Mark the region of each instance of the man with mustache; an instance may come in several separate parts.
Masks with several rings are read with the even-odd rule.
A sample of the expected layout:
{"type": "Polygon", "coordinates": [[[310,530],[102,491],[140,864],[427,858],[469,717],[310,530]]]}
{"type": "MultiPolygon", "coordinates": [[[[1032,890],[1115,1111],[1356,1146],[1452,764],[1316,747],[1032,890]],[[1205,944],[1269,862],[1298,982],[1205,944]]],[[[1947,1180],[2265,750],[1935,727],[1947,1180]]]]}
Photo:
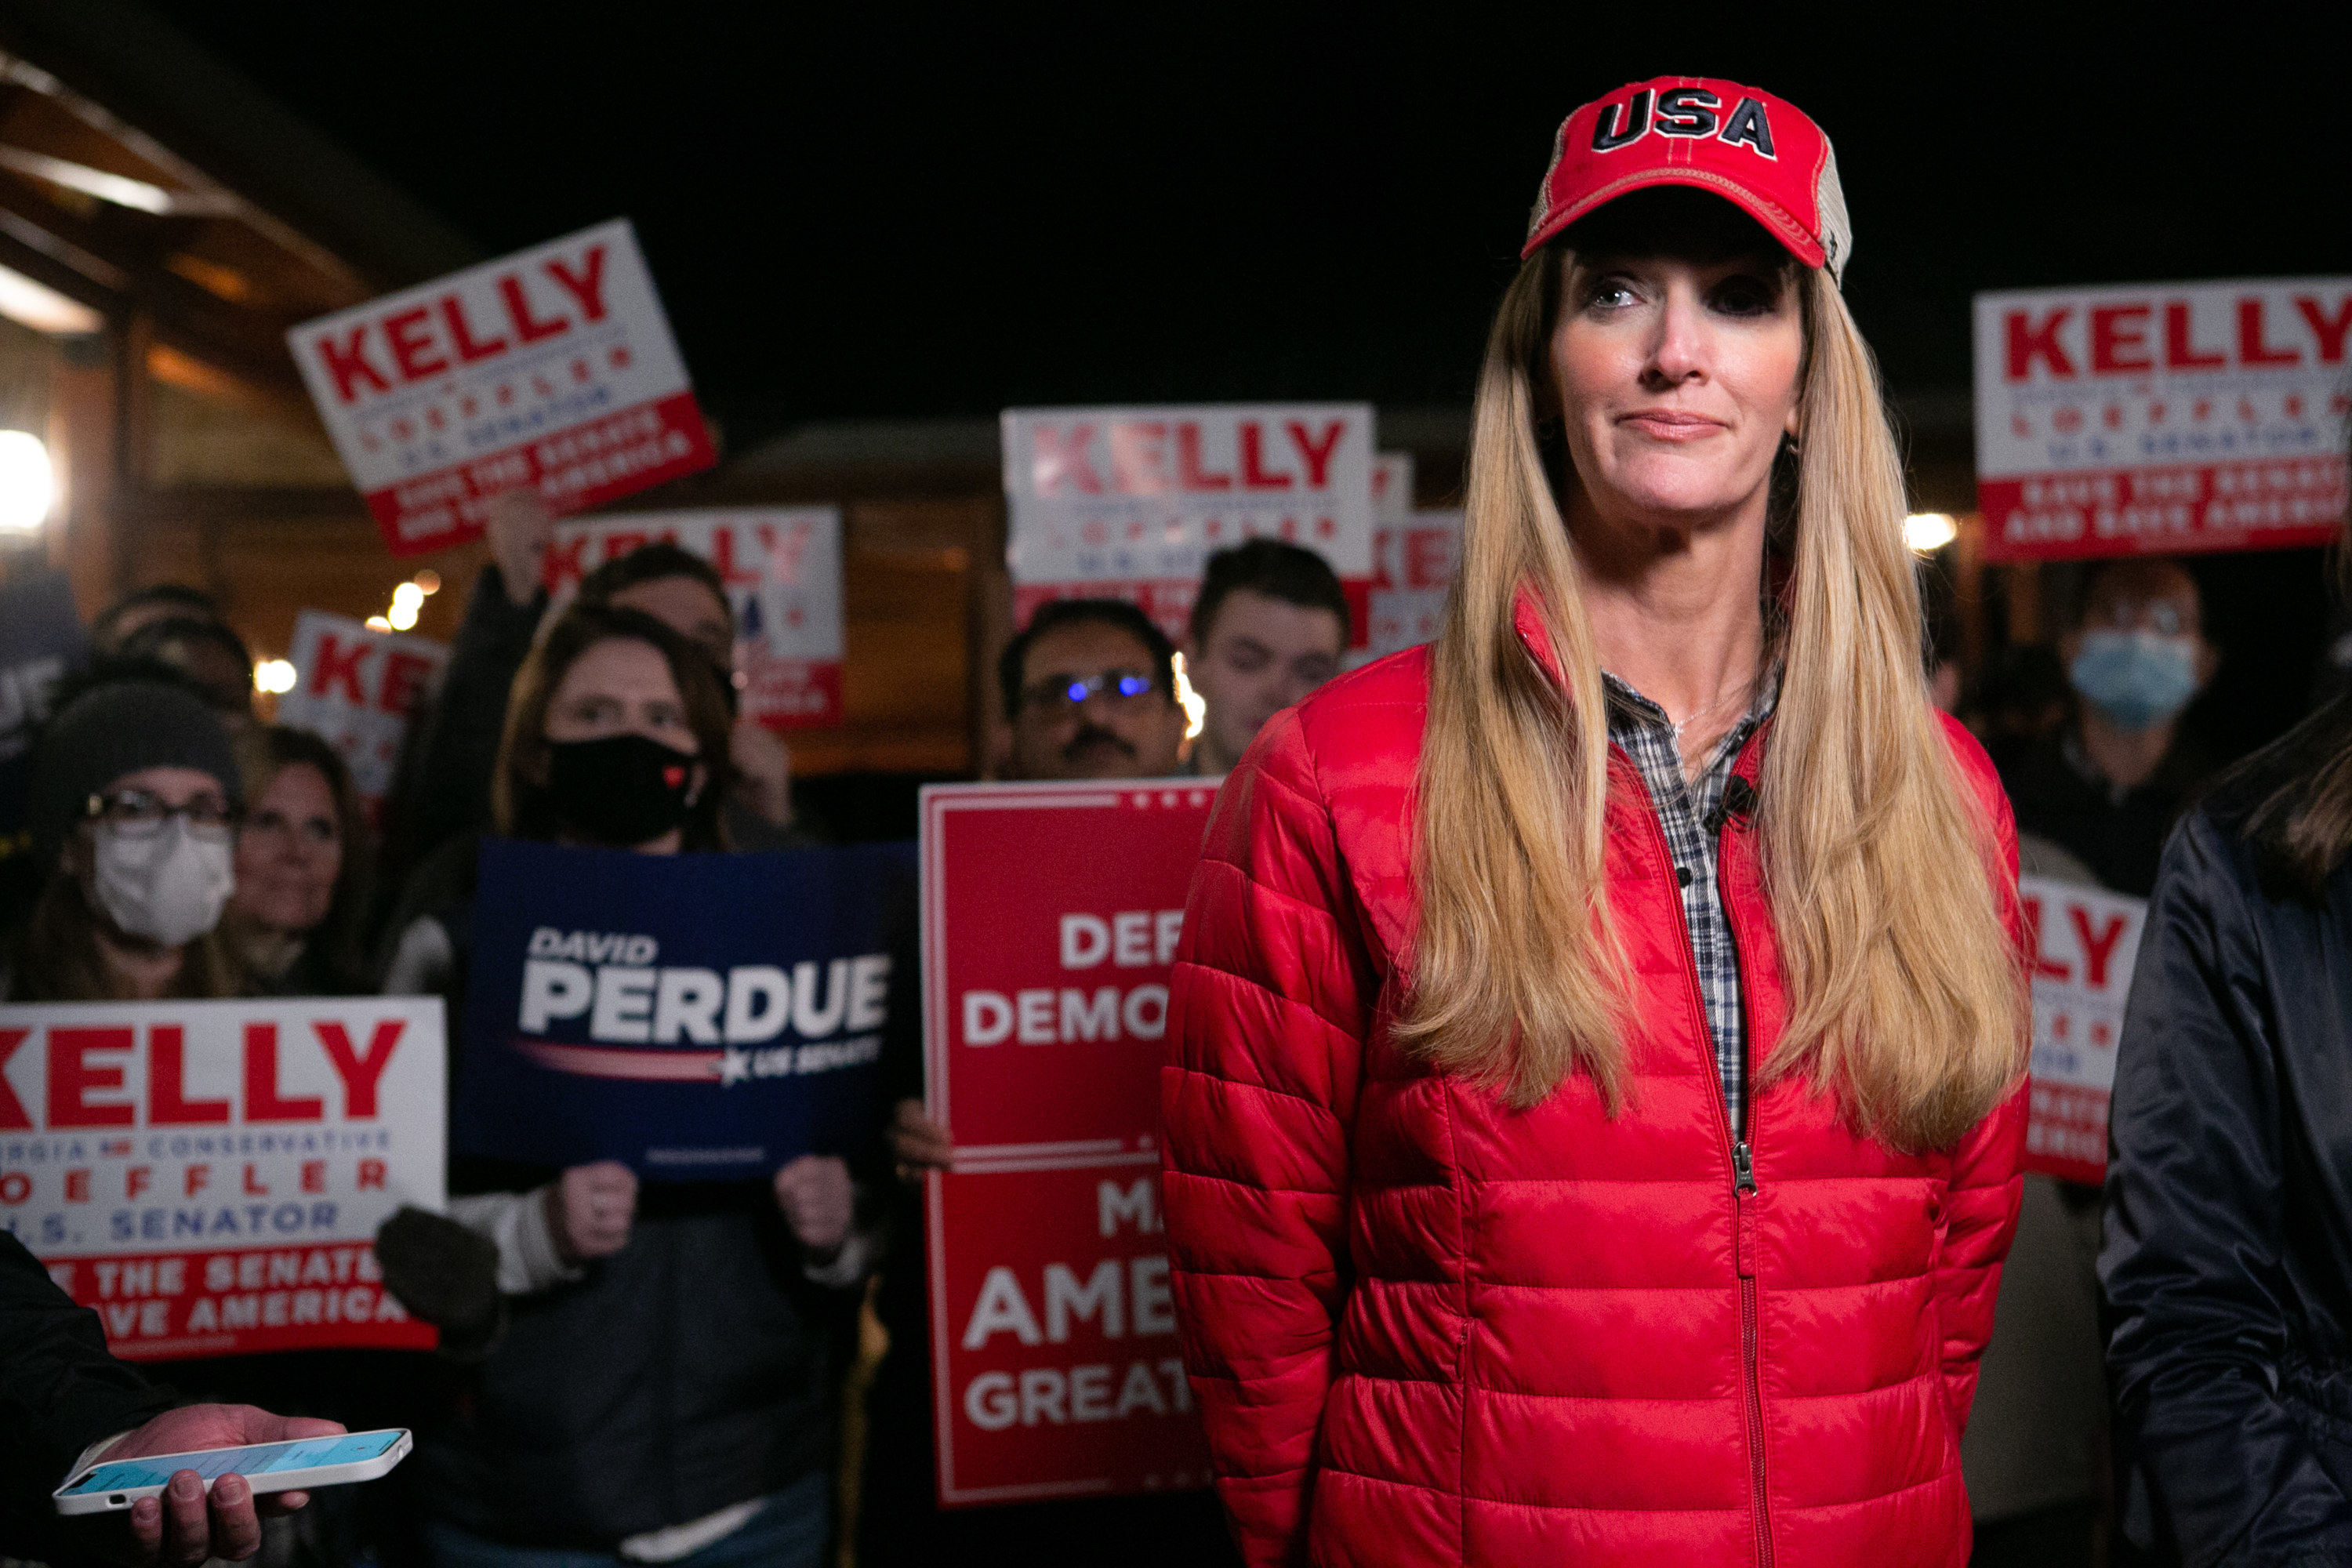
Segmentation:
{"type": "Polygon", "coordinates": [[[998,668],[1006,719],[997,734],[997,776],[1021,780],[1132,779],[1174,774],[1188,719],[1174,696],[1173,644],[1139,608],[1122,600],[1089,599],[1052,602],[1041,606],[1004,650],[998,668]]]}

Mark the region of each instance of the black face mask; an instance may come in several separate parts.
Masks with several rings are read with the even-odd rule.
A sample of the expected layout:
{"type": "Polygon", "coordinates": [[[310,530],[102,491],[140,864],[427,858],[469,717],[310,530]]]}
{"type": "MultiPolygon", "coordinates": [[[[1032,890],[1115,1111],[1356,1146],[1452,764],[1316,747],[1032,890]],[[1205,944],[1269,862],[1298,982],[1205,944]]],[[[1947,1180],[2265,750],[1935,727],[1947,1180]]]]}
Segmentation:
{"type": "Polygon", "coordinates": [[[548,782],[555,814],[566,827],[594,842],[624,848],[648,842],[680,826],[688,811],[698,759],[640,734],[625,733],[590,741],[551,742],[548,782]]]}

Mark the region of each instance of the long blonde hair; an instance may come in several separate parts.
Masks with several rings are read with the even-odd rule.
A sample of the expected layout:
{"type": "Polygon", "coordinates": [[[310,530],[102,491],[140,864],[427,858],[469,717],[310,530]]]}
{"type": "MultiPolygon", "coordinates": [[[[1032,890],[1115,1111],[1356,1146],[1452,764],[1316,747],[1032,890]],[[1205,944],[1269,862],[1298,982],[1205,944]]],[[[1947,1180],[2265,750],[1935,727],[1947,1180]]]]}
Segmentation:
{"type": "MultiPolygon", "coordinates": [[[[1757,1086],[1800,1074],[1839,1100],[1852,1124],[1899,1149],[1948,1147],[2018,1080],[2024,1040],[2022,973],[1993,885],[1997,854],[1983,810],[1956,770],[1924,685],[1919,589],[1900,531],[1906,492],[1871,354],[1826,271],[1799,269],[1807,340],[1795,472],[1783,681],[1759,779],[1757,825],[1790,1016],[1757,1086]]],[[[1408,1050],[1528,1107],[1581,1068],[1614,1114],[1625,1097],[1626,973],[1607,901],[1603,846],[1610,757],[1600,659],[1579,586],[1580,572],[1538,432],[1538,392],[1570,259],[1557,246],[1529,258],[1507,292],[1487,344],[1474,413],[1463,564],[1434,651],[1428,719],[1416,786],[1418,922],[1398,1037],[1408,1050]],[[1523,589],[1542,613],[1559,680],[1530,658],[1513,625],[1523,589]]]]}

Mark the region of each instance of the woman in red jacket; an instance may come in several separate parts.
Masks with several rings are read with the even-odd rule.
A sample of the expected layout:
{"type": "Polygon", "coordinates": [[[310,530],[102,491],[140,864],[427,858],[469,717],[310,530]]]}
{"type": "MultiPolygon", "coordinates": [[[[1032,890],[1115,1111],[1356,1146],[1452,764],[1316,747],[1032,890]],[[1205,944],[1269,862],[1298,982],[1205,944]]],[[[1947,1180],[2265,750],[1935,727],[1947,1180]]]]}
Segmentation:
{"type": "Polygon", "coordinates": [[[1682,77],[1631,86],[1569,117],[1488,345],[1475,407],[1463,568],[1441,639],[1342,679],[1269,724],[1223,790],[1185,922],[1164,1088],[1167,1210],[1186,1354],[1234,1531],[1255,1563],[1965,1563],[1970,1531],[1957,1450],[2017,1203],[2024,1022],[2009,814],[1983,753],[1929,704],[1900,468],[1869,356],[1837,289],[1850,239],[1827,140],[1792,105],[1737,83],[1682,77]]]}

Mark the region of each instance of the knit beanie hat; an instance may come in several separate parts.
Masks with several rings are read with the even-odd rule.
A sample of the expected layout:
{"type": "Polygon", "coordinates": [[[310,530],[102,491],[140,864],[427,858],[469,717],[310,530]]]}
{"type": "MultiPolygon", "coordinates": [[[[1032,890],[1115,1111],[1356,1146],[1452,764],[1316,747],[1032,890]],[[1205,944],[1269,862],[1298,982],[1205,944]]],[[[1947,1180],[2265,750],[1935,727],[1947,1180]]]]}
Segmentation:
{"type": "Polygon", "coordinates": [[[28,812],[37,865],[44,873],[55,869],[66,840],[85,813],[89,797],[126,774],[157,766],[186,767],[212,774],[232,803],[240,797],[239,773],[225,727],[199,696],[184,688],[157,681],[133,679],[101,684],[73,700],[55,715],[37,743],[28,812]]]}

